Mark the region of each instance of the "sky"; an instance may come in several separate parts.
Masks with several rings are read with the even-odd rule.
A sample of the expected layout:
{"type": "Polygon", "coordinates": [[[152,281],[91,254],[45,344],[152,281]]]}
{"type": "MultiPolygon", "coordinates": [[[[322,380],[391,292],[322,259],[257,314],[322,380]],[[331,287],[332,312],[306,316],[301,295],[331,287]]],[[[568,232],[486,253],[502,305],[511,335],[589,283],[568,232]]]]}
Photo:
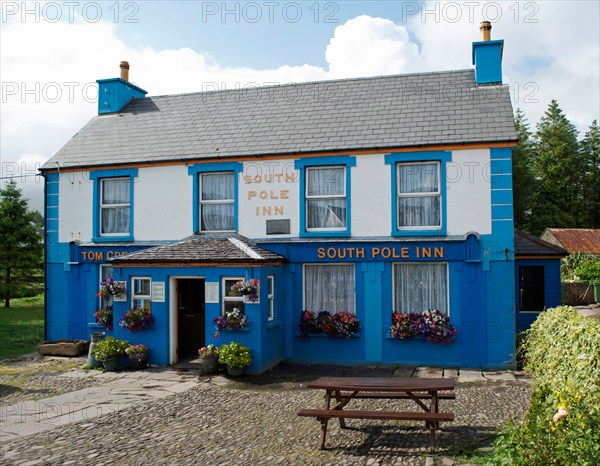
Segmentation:
{"type": "Polygon", "coordinates": [[[271,0],[259,1],[60,1],[30,2],[1,0],[0,51],[0,184],[13,176],[34,209],[43,211],[43,181],[36,170],[53,155],[97,113],[97,79],[119,77],[119,62],[126,59],[130,64],[130,81],[148,91],[149,96],[320,80],[471,68],[472,41],[479,41],[479,22],[486,19],[492,22],[492,39],[504,39],[503,80],[510,87],[513,109],[522,108],[533,130],[553,98],[583,135],[593,120],[600,118],[600,1],[581,1],[301,1],[271,0]]]}

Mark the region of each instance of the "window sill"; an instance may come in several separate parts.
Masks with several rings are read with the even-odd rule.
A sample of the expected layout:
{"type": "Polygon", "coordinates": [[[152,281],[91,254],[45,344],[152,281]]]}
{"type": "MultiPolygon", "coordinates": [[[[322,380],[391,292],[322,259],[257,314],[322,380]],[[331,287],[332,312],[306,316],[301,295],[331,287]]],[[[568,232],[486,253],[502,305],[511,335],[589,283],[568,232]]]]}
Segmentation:
{"type": "Polygon", "coordinates": [[[276,328],[281,326],[281,322],[277,321],[268,321],[267,326],[268,330],[270,328],[276,328]]]}
{"type": "Polygon", "coordinates": [[[134,236],[131,235],[127,236],[102,236],[100,237],[96,236],[92,237],[92,242],[97,243],[107,242],[105,243],[113,242],[129,242],[133,241],[133,237],[134,236]]]}
{"type": "Polygon", "coordinates": [[[225,328],[220,330],[219,333],[228,333],[245,332],[249,332],[252,330],[248,327],[242,327],[244,328],[236,329],[225,329],[225,328]]]}
{"type": "Polygon", "coordinates": [[[351,231],[345,230],[343,231],[308,231],[300,232],[299,236],[309,238],[330,237],[345,237],[343,238],[351,237],[351,231]]]}
{"type": "Polygon", "coordinates": [[[400,237],[419,236],[446,236],[447,234],[446,229],[436,229],[434,230],[395,230],[391,232],[392,236],[400,237]]]}
{"type": "MultiPolygon", "coordinates": [[[[342,337],[340,338],[332,336],[326,333],[309,333],[304,336],[307,338],[328,338],[336,340],[345,340],[355,338],[360,338],[360,332],[356,332],[358,333],[354,333],[348,338],[342,337]]],[[[303,338],[303,334],[301,332],[297,332],[297,336],[301,338],[303,338]]]]}
{"type": "Polygon", "coordinates": [[[408,338],[402,338],[394,337],[389,334],[386,334],[386,339],[401,341],[418,340],[426,340],[425,337],[421,336],[420,335],[408,338]]]}

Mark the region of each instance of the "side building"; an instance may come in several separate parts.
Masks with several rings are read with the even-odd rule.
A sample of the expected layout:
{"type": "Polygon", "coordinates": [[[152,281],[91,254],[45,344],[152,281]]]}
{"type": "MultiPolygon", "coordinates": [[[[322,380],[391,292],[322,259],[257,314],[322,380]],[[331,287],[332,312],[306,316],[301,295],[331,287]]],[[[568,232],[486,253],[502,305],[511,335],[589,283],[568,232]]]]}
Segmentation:
{"type": "Polygon", "coordinates": [[[489,40],[489,24],[482,23],[483,41],[472,43],[474,69],[329,81],[236,90],[151,97],[128,81],[127,72],[120,78],[99,80],[98,114],[41,168],[46,181],[46,329],[47,339],[86,338],[97,328],[93,313],[111,305],[115,316],[114,328],[106,333],[151,347],[150,364],[171,365],[209,343],[241,342],[250,346],[254,360],[248,372],[259,373],[282,361],[347,364],[389,363],[488,368],[513,367],[515,340],[515,296],[511,153],[517,141],[508,86],[502,84],[502,40],[489,40]],[[447,316],[458,331],[454,342],[446,344],[390,338],[392,312],[419,312],[434,308],[447,316]],[[351,312],[361,323],[351,338],[299,337],[300,316],[305,311],[351,312]],[[133,307],[151,308],[155,321],[153,328],[132,332],[118,325],[119,317],[133,307]],[[213,319],[237,307],[250,322],[242,331],[222,331],[216,338],[213,319]],[[126,284],[127,292],[115,299],[97,296],[100,282],[111,277],[126,284]],[[253,302],[230,289],[238,280],[260,279],[259,299],[253,302]]]}

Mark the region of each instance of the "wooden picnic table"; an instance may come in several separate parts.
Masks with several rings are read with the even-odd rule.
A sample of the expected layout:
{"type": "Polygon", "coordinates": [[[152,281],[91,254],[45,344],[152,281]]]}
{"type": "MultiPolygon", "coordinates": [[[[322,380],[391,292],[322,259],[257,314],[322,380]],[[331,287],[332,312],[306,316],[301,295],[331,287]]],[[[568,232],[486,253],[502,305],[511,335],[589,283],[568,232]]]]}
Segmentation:
{"type": "Polygon", "coordinates": [[[430,428],[430,447],[432,451],[435,447],[435,432],[439,427],[439,421],[454,421],[454,412],[439,412],[439,399],[454,399],[455,380],[451,378],[409,378],[387,377],[324,377],[307,384],[308,388],[325,389],[325,403],[321,409],[304,409],[299,412],[299,416],[315,417],[321,424],[321,432],[319,448],[324,450],[326,441],[327,423],[332,418],[339,418],[340,428],[345,428],[345,418],[393,420],[407,420],[424,421],[426,427],[430,428]],[[350,410],[344,409],[352,399],[381,399],[385,400],[412,399],[420,409],[402,412],[389,409],[389,405],[383,410],[350,410]],[[331,406],[332,399],[337,403],[331,406]]]}

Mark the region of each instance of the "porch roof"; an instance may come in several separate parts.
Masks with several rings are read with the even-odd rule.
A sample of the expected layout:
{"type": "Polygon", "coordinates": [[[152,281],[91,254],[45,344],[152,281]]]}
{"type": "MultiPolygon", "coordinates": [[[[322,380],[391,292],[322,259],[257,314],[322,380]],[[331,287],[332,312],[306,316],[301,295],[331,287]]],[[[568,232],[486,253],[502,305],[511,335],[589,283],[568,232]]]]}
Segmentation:
{"type": "Polygon", "coordinates": [[[222,266],[249,265],[256,266],[281,265],[286,261],[285,257],[272,252],[258,246],[253,241],[239,235],[232,234],[225,236],[214,236],[194,235],[172,244],[158,246],[113,258],[109,261],[115,266],[123,267],[160,266],[222,266]]]}

